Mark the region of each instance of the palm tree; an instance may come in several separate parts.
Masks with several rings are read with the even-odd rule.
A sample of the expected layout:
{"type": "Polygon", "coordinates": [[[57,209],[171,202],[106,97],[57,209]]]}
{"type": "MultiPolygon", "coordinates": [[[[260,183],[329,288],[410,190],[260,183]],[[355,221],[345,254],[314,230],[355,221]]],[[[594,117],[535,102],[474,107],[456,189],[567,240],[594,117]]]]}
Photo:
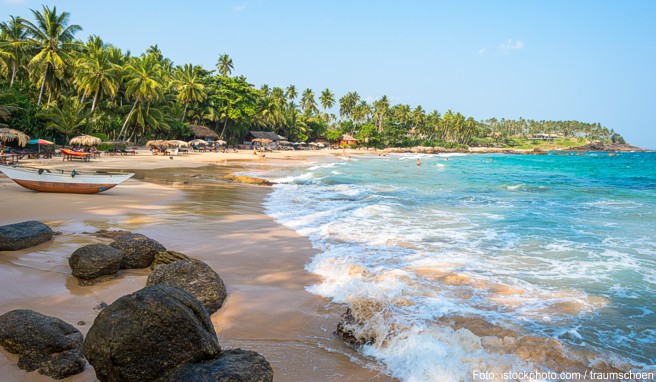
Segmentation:
{"type": "Polygon", "coordinates": [[[374,113],[378,121],[378,132],[381,133],[383,132],[383,121],[390,107],[390,103],[386,95],[383,95],[380,100],[375,101],[373,105],[374,109],[374,113]]]}
{"type": "Polygon", "coordinates": [[[33,70],[40,70],[44,73],[41,80],[39,97],[37,104],[40,105],[44,89],[49,76],[62,77],[67,64],[70,59],[68,52],[76,48],[76,42],[74,42],[74,34],[83,29],[78,25],[68,25],[70,15],[67,11],[58,14],[55,6],[51,9],[44,5],[41,13],[31,10],[36,20],[36,24],[22,18],[18,19],[24,24],[27,31],[31,38],[28,40],[38,53],[32,58],[28,65],[33,70]]]}
{"type": "Polygon", "coordinates": [[[232,59],[228,56],[230,55],[224,53],[219,56],[217,64],[217,68],[220,74],[225,77],[229,76],[232,72],[234,68],[232,59]]]}
{"type": "Polygon", "coordinates": [[[296,98],[298,95],[297,89],[296,89],[295,85],[289,85],[286,90],[286,95],[289,100],[293,102],[296,98]]]}
{"type": "Polygon", "coordinates": [[[309,116],[317,110],[313,91],[308,88],[303,93],[301,99],[300,106],[303,111],[305,115],[309,116]]]}
{"type": "Polygon", "coordinates": [[[181,121],[183,121],[189,105],[194,102],[203,102],[207,97],[205,90],[205,85],[201,83],[197,76],[193,66],[190,64],[186,64],[182,67],[178,67],[175,72],[175,78],[172,85],[178,90],[177,100],[185,105],[181,121]]]}
{"type": "Polygon", "coordinates": [[[325,112],[329,109],[333,107],[335,103],[335,98],[334,94],[329,90],[331,89],[326,88],[321,94],[319,98],[321,104],[324,111],[325,112]]]}
{"type": "Polygon", "coordinates": [[[10,85],[12,87],[18,70],[24,59],[27,40],[27,31],[20,18],[18,18],[11,16],[10,20],[5,22],[0,23],[0,33],[2,33],[2,38],[0,41],[0,58],[6,63],[7,67],[11,67],[11,76],[10,85]]]}
{"type": "Polygon", "coordinates": [[[60,107],[54,107],[42,110],[37,114],[48,121],[46,127],[49,129],[54,130],[64,135],[67,141],[70,138],[81,133],[86,125],[89,114],[84,103],[79,101],[76,97],[68,97],[63,100],[60,107]]]}
{"type": "Polygon", "coordinates": [[[99,96],[105,95],[113,98],[117,94],[119,85],[118,68],[115,64],[111,62],[111,56],[106,46],[99,37],[91,36],[86,46],[86,50],[77,61],[74,82],[83,94],[83,98],[94,93],[91,112],[95,110],[99,96]]]}
{"type": "Polygon", "coordinates": [[[134,103],[126,118],[118,137],[119,141],[123,137],[126,128],[138,104],[146,102],[148,103],[161,97],[163,93],[163,86],[161,78],[161,69],[157,60],[153,55],[142,55],[141,57],[133,59],[126,67],[126,96],[134,98],[134,103]]]}
{"type": "Polygon", "coordinates": [[[340,117],[350,117],[353,110],[360,100],[360,95],[356,92],[350,92],[345,95],[339,100],[340,106],[340,117]]]}

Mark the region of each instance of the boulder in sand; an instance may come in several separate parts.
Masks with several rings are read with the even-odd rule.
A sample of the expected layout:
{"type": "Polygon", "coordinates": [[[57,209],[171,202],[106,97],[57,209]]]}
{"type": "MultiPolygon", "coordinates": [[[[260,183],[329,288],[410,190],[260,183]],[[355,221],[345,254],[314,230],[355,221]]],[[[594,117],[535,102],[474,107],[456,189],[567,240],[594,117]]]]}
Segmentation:
{"type": "Polygon", "coordinates": [[[218,310],[222,305],[226,297],[226,288],[220,276],[207,264],[197,259],[189,259],[174,262],[169,264],[157,265],[154,270],[149,276],[147,282],[147,286],[151,286],[159,284],[167,284],[178,287],[185,290],[201,302],[210,314],[218,310]]]}
{"type": "Polygon", "coordinates": [[[165,376],[171,370],[184,363],[195,363],[215,358],[220,354],[220,346],[209,315],[203,306],[192,296],[183,290],[166,284],[162,284],[152,287],[148,287],[120,298],[99,313],[89,331],[84,342],[84,355],[95,370],[97,378],[104,382],[119,381],[123,382],[150,381],[165,376]]]}
{"type": "Polygon", "coordinates": [[[7,225],[0,226],[0,250],[17,250],[27,248],[38,245],[50,240],[54,233],[48,225],[37,221],[28,221],[24,222],[7,225]]]}
{"type": "Polygon", "coordinates": [[[80,248],[73,252],[69,260],[69,264],[72,270],[72,275],[76,277],[80,285],[92,285],[98,282],[114,278],[119,270],[122,262],[122,256],[120,251],[108,245],[102,244],[92,244],[80,248]]]}
{"type": "Polygon", "coordinates": [[[29,310],[14,310],[0,316],[0,343],[8,352],[20,355],[18,365],[21,369],[38,372],[56,379],[60,379],[82,372],[86,364],[82,354],[83,336],[75,327],[57,318],[48,316],[29,310]]]}
{"type": "Polygon", "coordinates": [[[131,233],[119,236],[110,245],[120,251],[122,256],[121,269],[144,268],[149,266],[153,261],[156,254],[161,251],[166,251],[166,248],[158,242],[143,235],[131,233]]]}
{"type": "Polygon", "coordinates": [[[159,380],[161,382],[174,382],[178,381],[193,382],[207,382],[211,381],[224,382],[269,382],[273,381],[273,370],[268,361],[261,355],[255,352],[238,349],[233,349],[222,352],[218,358],[212,360],[199,363],[193,363],[181,365],[166,377],[159,380]]]}

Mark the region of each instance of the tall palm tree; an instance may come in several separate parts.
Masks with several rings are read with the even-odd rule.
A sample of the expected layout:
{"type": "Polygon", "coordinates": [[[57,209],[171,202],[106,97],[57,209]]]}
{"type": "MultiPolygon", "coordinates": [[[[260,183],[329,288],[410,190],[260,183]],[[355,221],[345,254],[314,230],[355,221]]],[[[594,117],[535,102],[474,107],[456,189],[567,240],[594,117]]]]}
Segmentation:
{"type": "Polygon", "coordinates": [[[217,68],[220,74],[225,77],[229,76],[232,72],[234,68],[233,62],[229,55],[224,53],[219,56],[217,63],[217,68]]]}
{"type": "Polygon", "coordinates": [[[173,85],[178,91],[177,100],[185,105],[181,121],[183,121],[189,105],[194,102],[203,102],[207,97],[205,90],[205,86],[200,80],[196,74],[196,72],[191,64],[186,64],[182,67],[178,67],[176,70],[173,85]]]}
{"type": "Polygon", "coordinates": [[[360,95],[356,92],[350,92],[345,95],[339,100],[340,106],[340,115],[342,118],[351,116],[353,110],[360,100],[360,95]]]}
{"type": "Polygon", "coordinates": [[[91,36],[88,41],[85,47],[85,51],[77,61],[77,67],[75,71],[74,83],[82,93],[84,97],[94,94],[93,99],[91,113],[95,110],[99,96],[105,95],[113,98],[117,95],[119,84],[119,71],[117,66],[111,61],[111,57],[106,46],[99,37],[91,36]]]}
{"type": "Polygon", "coordinates": [[[18,70],[25,58],[27,41],[27,30],[19,17],[11,16],[9,21],[0,23],[0,33],[2,34],[2,38],[0,41],[0,57],[6,64],[8,68],[11,67],[11,76],[10,85],[12,87],[18,70]]]}
{"type": "Polygon", "coordinates": [[[37,104],[40,105],[46,83],[49,76],[62,77],[67,64],[71,60],[68,52],[76,48],[76,43],[74,40],[74,34],[83,29],[78,25],[68,25],[70,16],[68,12],[57,13],[56,5],[51,9],[43,4],[42,12],[31,10],[36,20],[36,24],[24,19],[20,18],[31,38],[27,39],[37,52],[28,65],[32,70],[38,70],[43,72],[43,76],[41,80],[39,97],[37,104]]]}
{"type": "Polygon", "coordinates": [[[323,90],[319,98],[321,104],[323,109],[324,109],[324,113],[328,111],[326,110],[332,108],[335,104],[335,98],[334,94],[329,90],[331,89],[325,88],[327,89],[323,90]]]}
{"type": "Polygon", "coordinates": [[[161,69],[157,60],[153,55],[142,55],[141,57],[133,59],[126,67],[126,95],[134,99],[134,103],[126,118],[118,138],[119,140],[124,136],[125,130],[136,108],[139,103],[148,103],[159,98],[163,95],[163,85],[161,77],[161,69]]]}
{"type": "Polygon", "coordinates": [[[383,122],[386,115],[390,107],[390,102],[386,95],[383,95],[380,100],[375,101],[373,105],[374,109],[374,113],[378,121],[378,132],[382,134],[384,130],[383,127],[383,122]]]}
{"type": "Polygon", "coordinates": [[[289,100],[293,102],[296,98],[298,96],[298,92],[295,86],[296,85],[289,85],[286,90],[286,95],[289,100]]]}
{"type": "Polygon", "coordinates": [[[317,110],[316,105],[314,94],[312,90],[308,88],[303,92],[300,103],[301,108],[305,114],[305,115],[309,116],[317,110]]]}

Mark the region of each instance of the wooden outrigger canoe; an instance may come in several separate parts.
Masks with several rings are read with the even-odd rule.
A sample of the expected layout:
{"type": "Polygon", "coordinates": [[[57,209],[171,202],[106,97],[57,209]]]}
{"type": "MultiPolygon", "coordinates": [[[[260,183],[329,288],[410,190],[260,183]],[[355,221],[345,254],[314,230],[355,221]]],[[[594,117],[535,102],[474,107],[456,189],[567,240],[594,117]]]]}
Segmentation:
{"type": "Polygon", "coordinates": [[[131,173],[127,174],[93,173],[79,173],[74,170],[70,172],[66,172],[59,170],[28,169],[0,166],[0,171],[15,182],[25,188],[36,191],[47,192],[89,194],[94,194],[108,190],[135,175],[131,173]]]}

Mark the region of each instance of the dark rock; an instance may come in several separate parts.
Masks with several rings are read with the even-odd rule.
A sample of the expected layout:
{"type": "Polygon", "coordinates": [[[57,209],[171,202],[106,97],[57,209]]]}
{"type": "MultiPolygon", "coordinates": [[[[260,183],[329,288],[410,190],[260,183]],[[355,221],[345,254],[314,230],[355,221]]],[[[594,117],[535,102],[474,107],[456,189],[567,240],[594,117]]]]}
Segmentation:
{"type": "Polygon", "coordinates": [[[644,149],[627,144],[613,143],[605,143],[598,141],[599,142],[594,142],[581,146],[569,148],[563,151],[593,152],[644,152],[649,151],[644,149]]]}
{"type": "Polygon", "coordinates": [[[362,325],[362,322],[354,317],[352,309],[348,307],[337,326],[335,334],[341,338],[345,342],[353,346],[358,347],[362,346],[366,344],[372,344],[376,339],[372,336],[365,335],[362,331],[357,332],[353,329],[362,325]]]}
{"type": "Polygon", "coordinates": [[[199,362],[217,357],[220,352],[219,343],[208,313],[198,301],[182,289],[164,284],[151,287],[147,287],[136,292],[122,297],[100,312],[90,329],[84,342],[84,354],[89,362],[95,368],[97,378],[101,381],[150,381],[163,376],[169,371],[184,363],[191,362],[199,362]]]}
{"type": "Polygon", "coordinates": [[[117,237],[110,245],[120,251],[123,258],[121,266],[122,269],[141,268],[146,268],[153,262],[155,254],[161,251],[166,251],[166,248],[156,241],[141,234],[126,234],[117,237]]]}
{"type": "Polygon", "coordinates": [[[93,233],[89,232],[84,232],[84,234],[86,234],[104,238],[109,238],[114,239],[117,237],[132,233],[130,231],[120,230],[100,230],[93,233]]]}
{"type": "Polygon", "coordinates": [[[45,224],[37,221],[27,221],[25,222],[1,226],[0,227],[0,250],[17,250],[38,245],[50,240],[54,234],[51,228],[45,224]]]}
{"type": "Polygon", "coordinates": [[[158,265],[149,276],[146,285],[151,286],[159,284],[168,284],[185,290],[201,302],[210,314],[218,310],[222,305],[226,297],[226,288],[220,276],[207,264],[199,260],[193,259],[174,262],[169,264],[158,265]]]}
{"type": "Polygon", "coordinates": [[[174,251],[163,251],[157,253],[150,267],[153,269],[158,265],[163,264],[168,264],[179,261],[184,260],[189,260],[190,258],[184,254],[174,251]]]}
{"type": "Polygon", "coordinates": [[[269,382],[273,381],[273,370],[268,361],[261,355],[252,351],[247,351],[240,349],[234,349],[222,352],[218,358],[212,360],[199,363],[188,363],[180,366],[167,376],[159,380],[161,382],[174,382],[178,381],[193,382],[269,382]]]}
{"type": "Polygon", "coordinates": [[[71,325],[57,318],[48,316],[29,310],[14,310],[0,316],[0,344],[9,352],[19,355],[18,367],[28,371],[38,370],[38,372],[56,379],[61,379],[81,372],[84,368],[86,363],[82,355],[83,335],[71,325]]]}
{"type": "Polygon", "coordinates": [[[72,270],[72,275],[78,279],[80,285],[92,285],[100,281],[114,278],[119,270],[122,262],[122,256],[120,251],[108,245],[102,244],[92,244],[80,248],[73,252],[68,262],[72,270]]]}
{"type": "Polygon", "coordinates": [[[238,183],[251,184],[265,186],[272,186],[273,183],[265,179],[247,176],[241,175],[235,175],[229,174],[231,175],[225,175],[220,178],[224,180],[233,183],[238,183]]]}

